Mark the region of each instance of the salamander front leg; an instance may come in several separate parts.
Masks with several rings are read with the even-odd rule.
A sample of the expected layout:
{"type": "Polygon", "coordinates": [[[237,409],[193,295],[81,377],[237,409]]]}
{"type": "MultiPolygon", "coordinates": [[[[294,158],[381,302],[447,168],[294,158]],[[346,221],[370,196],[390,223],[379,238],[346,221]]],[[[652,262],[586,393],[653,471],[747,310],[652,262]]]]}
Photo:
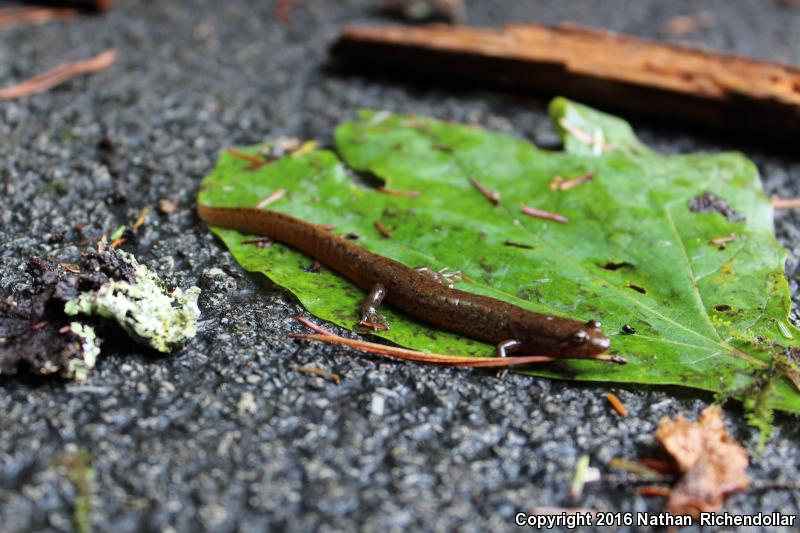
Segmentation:
{"type": "Polygon", "coordinates": [[[450,269],[446,267],[438,271],[432,269],[424,266],[414,268],[416,271],[429,277],[433,280],[438,282],[447,287],[453,288],[454,283],[462,280],[462,275],[460,271],[450,271],[450,269]]]}
{"type": "Polygon", "coordinates": [[[362,302],[360,307],[361,317],[358,325],[362,327],[368,328],[374,331],[386,331],[390,329],[388,323],[381,313],[380,308],[382,301],[386,294],[386,289],[382,284],[378,283],[371,290],[362,302]]]}
{"type": "MultiPolygon", "coordinates": [[[[510,339],[504,341],[497,344],[496,349],[496,357],[507,357],[509,353],[515,351],[515,349],[522,345],[521,341],[514,339],[510,339]]],[[[498,372],[497,376],[499,380],[504,380],[508,374],[508,368],[504,368],[498,372]]]]}
{"type": "Polygon", "coordinates": [[[514,339],[510,339],[499,343],[496,347],[496,357],[508,357],[509,352],[513,352],[515,348],[518,348],[522,343],[519,341],[514,339]]]}

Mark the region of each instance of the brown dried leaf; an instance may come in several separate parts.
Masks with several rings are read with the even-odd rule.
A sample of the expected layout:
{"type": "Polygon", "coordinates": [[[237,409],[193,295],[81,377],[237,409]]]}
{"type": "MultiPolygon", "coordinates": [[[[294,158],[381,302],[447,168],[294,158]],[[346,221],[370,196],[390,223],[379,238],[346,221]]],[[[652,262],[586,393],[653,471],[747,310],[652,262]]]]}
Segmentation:
{"type": "Polygon", "coordinates": [[[168,215],[174,213],[177,209],[179,203],[175,200],[171,199],[160,199],[157,203],[157,210],[163,214],[168,215]]]}
{"type": "Polygon", "coordinates": [[[746,472],[749,462],[747,451],[729,435],[725,429],[720,406],[713,405],[704,410],[695,423],[679,414],[674,421],[666,417],[661,420],[655,436],[676,463],[678,469],[683,475],[671,492],[665,511],[675,514],[698,516],[700,512],[713,512],[720,509],[726,496],[734,492],[747,490],[750,480],[746,472]]]}

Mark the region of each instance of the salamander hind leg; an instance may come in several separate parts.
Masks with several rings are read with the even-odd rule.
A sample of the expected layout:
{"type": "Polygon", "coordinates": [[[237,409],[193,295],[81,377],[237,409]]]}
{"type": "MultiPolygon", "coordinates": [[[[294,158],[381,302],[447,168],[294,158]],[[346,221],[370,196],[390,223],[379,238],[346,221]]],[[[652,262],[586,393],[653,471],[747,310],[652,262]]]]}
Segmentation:
{"type": "Polygon", "coordinates": [[[438,271],[425,266],[415,267],[414,270],[421,274],[428,276],[433,280],[452,289],[455,283],[462,280],[462,275],[460,271],[452,271],[446,267],[439,270],[438,271]]]}
{"type": "Polygon", "coordinates": [[[381,313],[380,308],[382,301],[386,294],[386,288],[379,283],[375,285],[362,302],[360,307],[361,317],[358,326],[376,331],[386,331],[390,329],[388,323],[381,313]]]}

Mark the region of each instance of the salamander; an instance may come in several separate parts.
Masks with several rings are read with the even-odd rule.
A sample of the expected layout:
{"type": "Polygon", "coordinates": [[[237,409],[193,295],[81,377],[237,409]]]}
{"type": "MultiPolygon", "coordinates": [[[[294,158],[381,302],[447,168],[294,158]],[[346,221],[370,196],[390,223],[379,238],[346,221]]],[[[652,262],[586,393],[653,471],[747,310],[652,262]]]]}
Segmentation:
{"type": "Polygon", "coordinates": [[[362,315],[360,324],[377,330],[389,328],[379,311],[382,300],[411,316],[438,328],[495,345],[499,357],[515,352],[564,358],[592,358],[605,352],[610,347],[610,340],[601,332],[601,323],[595,320],[582,321],[530,311],[497,299],[452,288],[443,283],[440,274],[427,268],[414,269],[392,259],[378,255],[317,226],[280,212],[252,208],[210,207],[198,204],[197,211],[199,217],[210,225],[268,237],[298,250],[345,277],[369,293],[361,307],[362,315]]]}

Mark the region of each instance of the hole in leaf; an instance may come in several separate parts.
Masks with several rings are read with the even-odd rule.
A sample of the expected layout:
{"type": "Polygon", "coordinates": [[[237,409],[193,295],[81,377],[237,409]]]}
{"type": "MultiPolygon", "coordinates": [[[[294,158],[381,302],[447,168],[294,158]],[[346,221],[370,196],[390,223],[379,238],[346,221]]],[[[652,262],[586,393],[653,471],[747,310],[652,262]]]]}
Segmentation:
{"type": "Polygon", "coordinates": [[[624,268],[629,268],[634,269],[634,264],[627,262],[616,262],[610,261],[602,265],[603,269],[611,271],[615,271],[624,268]]]}
{"type": "Polygon", "coordinates": [[[347,169],[353,182],[368,188],[375,189],[385,186],[385,180],[369,170],[361,170],[347,169]]]}
{"type": "Polygon", "coordinates": [[[730,305],[726,304],[718,304],[720,305],[715,305],[714,308],[716,311],[721,312],[729,311],[732,309],[730,305]]]}
{"type": "Polygon", "coordinates": [[[453,153],[454,150],[451,148],[446,146],[435,144],[434,143],[431,147],[433,150],[444,153],[449,154],[453,153]]]}
{"type": "Polygon", "coordinates": [[[529,244],[511,241],[507,240],[502,243],[506,246],[527,249],[534,249],[534,246],[533,246],[529,244]]]}
{"type": "Polygon", "coordinates": [[[646,294],[647,293],[646,289],[640,286],[633,284],[629,284],[628,287],[642,294],[646,294]]]}

